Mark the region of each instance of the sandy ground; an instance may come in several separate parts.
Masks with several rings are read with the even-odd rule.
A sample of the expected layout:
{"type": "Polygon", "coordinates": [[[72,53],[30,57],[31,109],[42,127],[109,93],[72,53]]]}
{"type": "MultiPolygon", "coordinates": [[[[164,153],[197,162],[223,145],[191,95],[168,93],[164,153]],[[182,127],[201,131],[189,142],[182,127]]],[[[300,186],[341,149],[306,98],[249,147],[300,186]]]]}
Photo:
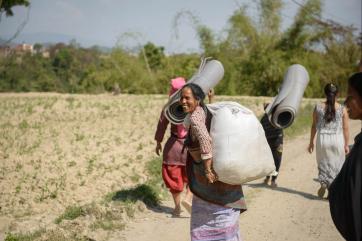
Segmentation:
{"type": "MultiPolygon", "coordinates": [[[[152,160],[156,160],[154,134],[161,108],[168,98],[164,95],[78,95],[47,93],[1,93],[0,101],[0,241],[4,240],[8,233],[25,235],[30,238],[25,240],[48,241],[88,240],[105,241],[170,241],[174,240],[181,241],[189,240],[189,217],[185,211],[182,218],[171,218],[173,203],[167,198],[158,209],[148,210],[143,202],[139,201],[133,206],[126,203],[110,200],[109,197],[122,190],[131,190],[135,186],[149,180],[145,164],[152,160]],[[65,214],[68,207],[82,208],[82,214],[76,218],[64,219],[58,223],[54,222],[65,214]]],[[[244,240],[317,240],[322,241],[342,240],[330,219],[327,201],[320,200],[315,196],[319,185],[314,179],[317,175],[315,156],[306,152],[309,133],[286,141],[278,188],[272,189],[260,184],[262,180],[245,185],[244,189],[249,209],[240,216],[240,227],[244,240]]],[[[227,97],[217,96],[217,101],[227,100],[236,101],[253,110],[259,117],[263,111],[263,103],[271,98],[264,97],[227,97]]],[[[352,138],[359,130],[360,122],[354,122],[351,129],[352,138]]],[[[304,100],[302,104],[314,103],[318,100],[304,100]]]]}
{"type": "MultiPolygon", "coordinates": [[[[284,240],[299,241],[338,241],[343,239],[335,228],[330,216],[328,201],[319,199],[316,194],[319,185],[315,178],[317,177],[317,168],[314,154],[309,154],[306,150],[309,139],[309,132],[294,139],[285,141],[282,165],[277,188],[272,189],[262,184],[262,179],[243,186],[248,206],[248,211],[243,213],[240,218],[240,228],[243,240],[256,241],[280,241],[284,240]]],[[[182,241],[189,240],[189,216],[184,210],[182,218],[172,218],[170,213],[173,206],[172,200],[164,201],[160,209],[156,210],[148,210],[130,222],[122,236],[122,240],[129,241],[182,241]]],[[[360,121],[351,121],[350,132],[350,143],[353,143],[353,138],[359,131],[361,127],[360,121]]]]}
{"type": "MultiPolygon", "coordinates": [[[[123,95],[114,96],[109,94],[93,95],[82,95],[47,93],[0,93],[0,241],[10,234],[15,234],[33,240],[61,241],[90,239],[99,241],[120,240],[124,228],[134,216],[144,209],[145,204],[140,201],[134,205],[130,205],[126,202],[113,201],[112,197],[119,191],[130,190],[150,179],[146,164],[153,160],[159,160],[154,151],[155,146],[154,133],[161,109],[168,99],[166,95],[123,95]]],[[[259,116],[262,112],[262,105],[269,97],[227,97],[217,96],[218,100],[229,100],[236,101],[250,108],[259,116]]],[[[163,199],[163,193],[158,193],[159,197],[163,199]]]]}

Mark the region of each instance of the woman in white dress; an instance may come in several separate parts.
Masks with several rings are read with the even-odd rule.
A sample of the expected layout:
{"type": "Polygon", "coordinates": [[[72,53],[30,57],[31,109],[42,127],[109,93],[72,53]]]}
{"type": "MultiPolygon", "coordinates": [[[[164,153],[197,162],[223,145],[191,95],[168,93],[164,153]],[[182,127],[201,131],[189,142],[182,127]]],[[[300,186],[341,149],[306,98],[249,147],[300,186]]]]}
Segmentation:
{"type": "Polygon", "coordinates": [[[318,179],[321,185],[318,191],[318,197],[323,198],[326,190],[340,171],[345,159],[345,155],[349,152],[348,141],[349,134],[348,119],[348,115],[344,106],[336,102],[336,98],[338,94],[338,88],[330,83],[325,86],[324,90],[326,98],[326,101],[316,105],[313,114],[313,122],[311,130],[310,142],[308,150],[311,154],[314,149],[314,142],[315,136],[317,133],[316,144],[316,156],[318,167],[318,179]]]}

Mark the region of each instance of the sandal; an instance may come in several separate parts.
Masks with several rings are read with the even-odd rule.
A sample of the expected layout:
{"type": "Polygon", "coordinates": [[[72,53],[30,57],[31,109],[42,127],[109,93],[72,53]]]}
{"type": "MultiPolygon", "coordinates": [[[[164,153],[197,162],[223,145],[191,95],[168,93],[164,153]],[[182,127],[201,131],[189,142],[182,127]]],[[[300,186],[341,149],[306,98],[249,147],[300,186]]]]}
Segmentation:
{"type": "Polygon", "coordinates": [[[323,198],[324,195],[326,190],[326,185],[324,184],[322,184],[317,193],[318,195],[318,197],[323,198]]]}

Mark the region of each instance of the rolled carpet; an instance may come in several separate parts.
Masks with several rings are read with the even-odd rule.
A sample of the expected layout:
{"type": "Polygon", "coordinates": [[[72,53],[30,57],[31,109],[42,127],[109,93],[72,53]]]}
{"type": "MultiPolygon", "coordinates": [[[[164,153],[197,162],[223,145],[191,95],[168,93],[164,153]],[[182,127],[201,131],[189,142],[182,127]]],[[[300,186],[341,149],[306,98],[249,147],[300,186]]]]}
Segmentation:
{"type": "Polygon", "coordinates": [[[309,81],[309,75],[307,71],[303,66],[298,64],[294,64],[289,67],[286,72],[279,92],[265,110],[272,125],[278,128],[284,129],[291,125],[293,122],[298,110],[301,103],[304,92],[309,81]]]}
{"type": "MultiPolygon", "coordinates": [[[[203,59],[200,66],[198,70],[190,79],[186,84],[190,83],[194,83],[200,86],[204,93],[207,94],[211,88],[215,87],[219,81],[223,78],[224,74],[224,70],[223,66],[220,61],[203,59]]],[[[181,104],[179,102],[181,95],[181,89],[172,95],[167,103],[164,107],[164,112],[166,117],[170,122],[174,124],[178,124],[182,123],[186,115],[183,111],[181,104]]]]}

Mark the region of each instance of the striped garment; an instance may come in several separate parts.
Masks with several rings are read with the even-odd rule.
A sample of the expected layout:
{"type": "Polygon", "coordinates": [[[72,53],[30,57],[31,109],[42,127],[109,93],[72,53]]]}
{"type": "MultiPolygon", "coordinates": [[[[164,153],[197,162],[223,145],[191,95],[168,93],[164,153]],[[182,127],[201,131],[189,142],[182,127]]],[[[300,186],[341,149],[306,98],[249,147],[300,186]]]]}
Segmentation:
{"type": "Polygon", "coordinates": [[[197,106],[190,116],[190,127],[192,131],[191,134],[192,141],[198,141],[199,143],[200,150],[201,154],[201,158],[204,160],[211,158],[212,158],[212,140],[210,135],[208,132],[207,126],[205,125],[206,121],[206,117],[205,112],[203,108],[199,106],[197,106]]]}
{"type": "Polygon", "coordinates": [[[186,143],[189,153],[186,166],[190,189],[193,193],[193,199],[190,231],[191,237],[191,241],[240,241],[239,220],[240,213],[246,210],[246,206],[241,185],[231,185],[217,181],[211,184],[206,180],[203,160],[212,158],[212,140],[209,134],[210,123],[212,117],[209,112],[206,113],[199,105],[190,116],[190,129],[186,143]],[[190,150],[199,149],[201,156],[198,160],[192,158],[190,150]]]}
{"type": "Polygon", "coordinates": [[[240,209],[228,208],[207,202],[193,195],[192,209],[190,230],[191,236],[191,241],[241,241],[239,226],[240,209]]]}

